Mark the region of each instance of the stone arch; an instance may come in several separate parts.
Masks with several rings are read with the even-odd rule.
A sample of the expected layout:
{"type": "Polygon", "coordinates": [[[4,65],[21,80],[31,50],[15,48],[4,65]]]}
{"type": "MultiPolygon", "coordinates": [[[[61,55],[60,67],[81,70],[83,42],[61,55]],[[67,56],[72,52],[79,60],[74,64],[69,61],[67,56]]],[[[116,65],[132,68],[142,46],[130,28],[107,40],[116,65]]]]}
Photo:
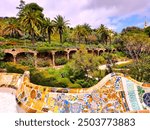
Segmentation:
{"type": "Polygon", "coordinates": [[[10,53],[5,53],[4,60],[6,62],[14,62],[14,56],[10,53]]]}
{"type": "Polygon", "coordinates": [[[111,50],[110,49],[106,49],[105,52],[109,52],[110,54],[111,50]]]}
{"type": "Polygon", "coordinates": [[[116,49],[112,49],[112,53],[115,53],[116,51],[116,49]]]}
{"type": "Polygon", "coordinates": [[[94,52],[94,55],[98,56],[99,55],[99,51],[97,50],[92,51],[94,52]]]}
{"type": "Polygon", "coordinates": [[[66,61],[67,63],[67,52],[65,51],[59,51],[55,52],[55,64],[56,66],[59,65],[63,65],[66,61]],[[58,62],[61,62],[62,59],[62,64],[58,62]]]}
{"type": "Polygon", "coordinates": [[[40,67],[45,67],[52,66],[52,53],[48,52],[38,52],[37,55],[37,66],[40,67]]]}
{"type": "Polygon", "coordinates": [[[99,55],[101,55],[104,51],[103,50],[99,50],[99,55]]]}
{"type": "Polygon", "coordinates": [[[69,53],[69,58],[72,59],[74,54],[78,51],[76,50],[71,50],[69,53]]]}
{"type": "Polygon", "coordinates": [[[94,53],[93,52],[93,50],[91,49],[87,49],[87,52],[90,54],[94,53]]]}
{"type": "Polygon", "coordinates": [[[30,60],[30,62],[32,62],[33,66],[35,61],[34,57],[34,53],[32,52],[21,52],[17,54],[16,57],[16,61],[17,63],[21,63],[22,61],[26,61],[26,62],[30,60]],[[30,59],[30,58],[31,58],[32,59],[30,59]]]}

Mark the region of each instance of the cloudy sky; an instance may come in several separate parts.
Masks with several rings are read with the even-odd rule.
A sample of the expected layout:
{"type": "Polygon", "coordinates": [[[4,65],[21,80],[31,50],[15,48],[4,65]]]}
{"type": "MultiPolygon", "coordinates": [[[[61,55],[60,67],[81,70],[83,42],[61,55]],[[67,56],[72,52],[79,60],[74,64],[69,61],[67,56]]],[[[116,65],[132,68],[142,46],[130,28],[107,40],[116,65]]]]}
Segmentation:
{"type": "MultiPolygon", "coordinates": [[[[44,8],[44,13],[46,17],[50,17],[52,19],[57,15],[59,14],[65,17],[65,19],[70,21],[70,26],[74,26],[78,24],[81,24],[88,23],[94,28],[98,27],[100,24],[104,24],[108,27],[114,29],[114,30],[119,32],[120,31],[124,28],[128,26],[136,26],[143,27],[144,25],[145,17],[148,22],[150,22],[150,0],[23,0],[27,3],[35,2],[39,4],[40,6],[44,8]]],[[[0,5],[0,17],[7,16],[16,16],[16,15],[18,11],[15,7],[19,5],[19,0],[1,0],[0,5]]]]}

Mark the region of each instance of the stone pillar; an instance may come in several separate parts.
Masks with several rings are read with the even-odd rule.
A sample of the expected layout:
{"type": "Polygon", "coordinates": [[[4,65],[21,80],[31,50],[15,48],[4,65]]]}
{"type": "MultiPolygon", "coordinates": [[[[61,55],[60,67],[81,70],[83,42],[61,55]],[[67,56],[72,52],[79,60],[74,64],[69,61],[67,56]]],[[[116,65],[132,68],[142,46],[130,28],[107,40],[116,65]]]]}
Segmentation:
{"type": "Polygon", "coordinates": [[[34,53],[34,66],[37,67],[37,53],[38,52],[34,53]]]}
{"type": "Polygon", "coordinates": [[[99,50],[97,50],[97,56],[99,56],[99,50]]]}
{"type": "Polygon", "coordinates": [[[92,54],[95,55],[96,54],[94,49],[92,49],[92,54]]]}
{"type": "Polygon", "coordinates": [[[16,63],[16,55],[13,55],[14,60],[13,58],[13,61],[15,65],[16,63]]]}
{"type": "Polygon", "coordinates": [[[67,59],[69,62],[70,56],[69,55],[70,51],[67,51],[67,59]]]}
{"type": "Polygon", "coordinates": [[[52,65],[55,66],[55,51],[52,51],[52,65]]]}

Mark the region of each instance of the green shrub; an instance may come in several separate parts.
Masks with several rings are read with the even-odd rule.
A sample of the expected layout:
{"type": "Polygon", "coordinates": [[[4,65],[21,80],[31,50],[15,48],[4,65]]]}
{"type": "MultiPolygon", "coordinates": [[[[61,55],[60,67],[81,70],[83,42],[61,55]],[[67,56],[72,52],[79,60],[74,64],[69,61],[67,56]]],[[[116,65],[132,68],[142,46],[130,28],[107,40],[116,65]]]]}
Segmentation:
{"type": "Polygon", "coordinates": [[[37,66],[40,67],[46,67],[50,66],[50,61],[45,60],[41,59],[39,60],[38,58],[37,66]]]}
{"type": "Polygon", "coordinates": [[[61,58],[56,58],[55,62],[57,66],[58,65],[63,65],[67,63],[67,59],[63,57],[61,58]]]}
{"type": "Polygon", "coordinates": [[[1,61],[0,62],[0,68],[2,69],[6,68],[6,63],[1,61]]]}
{"type": "Polygon", "coordinates": [[[0,41],[5,41],[5,38],[4,37],[0,37],[0,41]]]}
{"type": "Polygon", "coordinates": [[[39,85],[54,87],[58,87],[65,88],[69,87],[70,88],[81,88],[81,85],[76,83],[74,84],[71,83],[70,79],[65,77],[66,78],[62,78],[61,75],[58,70],[51,69],[50,68],[48,72],[47,70],[45,71],[41,71],[35,70],[31,71],[30,79],[32,83],[39,85]]]}
{"type": "Polygon", "coordinates": [[[85,88],[89,87],[92,87],[94,85],[98,83],[99,82],[95,79],[90,79],[86,82],[88,82],[88,86],[85,88]]]}
{"type": "Polygon", "coordinates": [[[3,59],[5,54],[1,48],[0,49],[0,60],[2,60],[3,59]]]}
{"type": "Polygon", "coordinates": [[[69,74],[70,72],[70,76],[69,77],[72,82],[76,81],[78,79],[86,79],[86,78],[85,74],[83,70],[70,70],[69,74]]]}
{"type": "Polygon", "coordinates": [[[70,83],[69,88],[82,88],[81,85],[77,84],[71,84],[70,83]]]}
{"type": "MultiPolygon", "coordinates": [[[[58,74],[62,77],[64,77],[69,78],[72,73],[70,69],[66,64],[64,67],[57,70],[58,74]]],[[[56,70],[55,69],[55,71],[56,71],[56,70]]]]}
{"type": "Polygon", "coordinates": [[[26,71],[30,69],[30,68],[26,66],[23,66],[19,64],[15,64],[11,62],[7,62],[9,63],[6,63],[6,68],[8,73],[19,73],[23,74],[25,70],[26,71]]]}
{"type": "Polygon", "coordinates": [[[100,80],[104,77],[106,76],[106,70],[97,70],[99,71],[95,71],[92,76],[99,79],[100,80]]]}
{"type": "Polygon", "coordinates": [[[63,79],[62,75],[63,74],[58,71],[60,70],[53,69],[52,68],[44,71],[39,72],[41,71],[33,71],[31,75],[31,81],[36,84],[44,85],[45,86],[56,87],[60,87],[64,88],[68,87],[71,82],[68,78],[64,77],[63,79]]]}
{"type": "Polygon", "coordinates": [[[53,68],[49,68],[48,70],[47,68],[47,72],[50,74],[57,74],[58,72],[59,71],[53,68]]]}
{"type": "Polygon", "coordinates": [[[22,59],[18,61],[18,63],[24,66],[34,67],[34,61],[29,59],[22,59]]]}
{"type": "MultiPolygon", "coordinates": [[[[36,71],[31,72],[31,82],[39,85],[54,87],[60,87],[64,88],[68,87],[71,82],[70,81],[68,78],[62,78],[59,76],[57,76],[57,73],[53,72],[55,73],[50,73],[55,70],[50,70],[49,72],[47,71],[41,71],[41,72],[36,70],[36,71]]],[[[56,69],[55,71],[57,71],[56,69]]]]}
{"type": "Polygon", "coordinates": [[[58,77],[57,82],[56,86],[57,84],[56,88],[57,87],[67,88],[71,82],[70,81],[68,78],[59,78],[58,77]]]}
{"type": "Polygon", "coordinates": [[[89,87],[89,83],[84,80],[80,79],[82,80],[78,80],[74,83],[81,85],[84,89],[85,88],[89,87]]]}
{"type": "Polygon", "coordinates": [[[115,52],[115,53],[119,58],[124,57],[126,57],[126,54],[123,52],[117,52],[119,51],[115,52]]]}
{"type": "Polygon", "coordinates": [[[19,60],[18,63],[24,66],[34,67],[34,60],[35,60],[33,56],[26,54],[26,57],[19,60]]]}
{"type": "Polygon", "coordinates": [[[91,78],[87,79],[87,81],[83,80],[76,80],[76,82],[74,83],[81,85],[83,89],[84,88],[88,88],[91,87],[97,83],[98,81],[94,79],[89,79],[91,78]]]}
{"type": "Polygon", "coordinates": [[[54,49],[55,48],[49,47],[38,47],[35,49],[39,52],[47,52],[54,49]]]}
{"type": "Polygon", "coordinates": [[[43,77],[42,74],[40,72],[36,71],[32,70],[34,71],[31,71],[30,76],[30,81],[35,84],[41,85],[43,84],[41,84],[42,82],[43,77]]]}
{"type": "Polygon", "coordinates": [[[103,56],[99,56],[99,60],[100,64],[106,64],[106,61],[104,57],[103,56]]]}
{"type": "Polygon", "coordinates": [[[62,44],[64,45],[62,46],[67,47],[71,47],[73,45],[70,43],[66,42],[62,44]]]}
{"type": "Polygon", "coordinates": [[[37,70],[33,70],[35,71],[31,71],[31,74],[30,79],[32,83],[45,86],[57,87],[55,86],[57,82],[56,80],[56,77],[53,75],[48,74],[46,71],[43,71],[41,72],[37,70]]]}

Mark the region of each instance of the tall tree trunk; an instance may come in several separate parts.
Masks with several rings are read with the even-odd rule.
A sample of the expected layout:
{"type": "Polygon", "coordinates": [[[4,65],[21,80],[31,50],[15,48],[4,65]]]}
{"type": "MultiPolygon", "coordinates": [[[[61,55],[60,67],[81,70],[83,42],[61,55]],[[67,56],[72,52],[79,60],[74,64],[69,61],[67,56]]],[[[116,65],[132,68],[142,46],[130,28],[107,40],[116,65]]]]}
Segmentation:
{"type": "Polygon", "coordinates": [[[87,38],[85,36],[85,42],[87,45],[87,38]]]}
{"type": "Polygon", "coordinates": [[[62,32],[61,28],[59,31],[60,39],[60,43],[63,43],[62,32]]]}
{"type": "Polygon", "coordinates": [[[81,41],[81,39],[80,34],[79,36],[79,45],[81,41]]]}
{"type": "Polygon", "coordinates": [[[110,46],[112,42],[111,37],[112,36],[109,36],[110,46]]]}
{"type": "Polygon", "coordinates": [[[51,32],[50,30],[49,37],[49,43],[51,43],[51,32]]]}
{"type": "Polygon", "coordinates": [[[48,39],[49,45],[51,42],[51,33],[49,29],[48,31],[48,39]]]}
{"type": "Polygon", "coordinates": [[[32,31],[31,37],[31,41],[34,46],[35,44],[34,33],[32,31]]]}

